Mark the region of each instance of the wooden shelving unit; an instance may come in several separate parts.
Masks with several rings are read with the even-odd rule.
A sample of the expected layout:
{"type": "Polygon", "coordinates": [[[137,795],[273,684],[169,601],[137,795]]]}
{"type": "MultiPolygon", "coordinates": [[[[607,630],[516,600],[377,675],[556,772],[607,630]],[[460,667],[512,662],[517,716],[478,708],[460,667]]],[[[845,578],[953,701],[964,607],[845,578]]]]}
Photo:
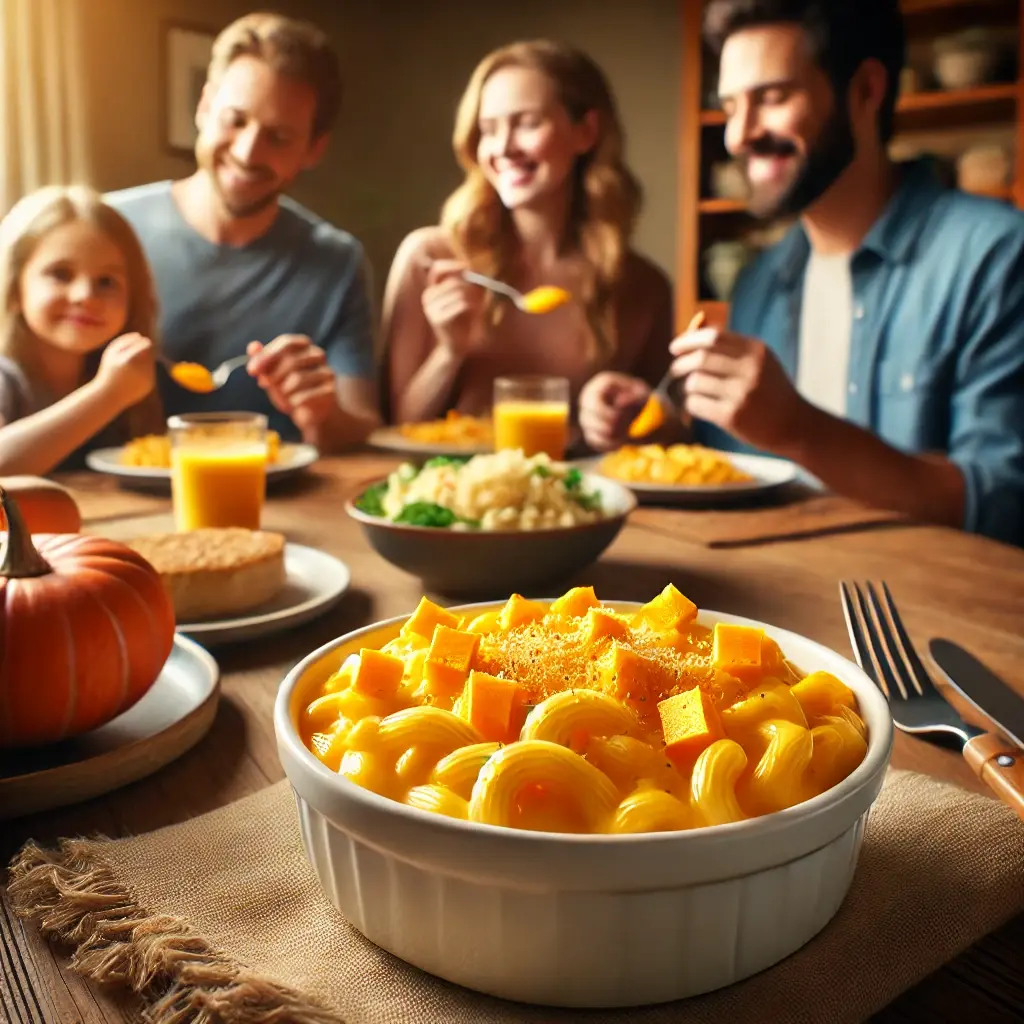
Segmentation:
{"type": "MultiPolygon", "coordinates": [[[[710,323],[724,323],[728,315],[728,303],[714,299],[703,276],[701,254],[714,241],[741,236],[755,226],[742,201],[715,197],[709,191],[709,165],[726,157],[722,135],[725,119],[721,110],[705,108],[702,102],[706,80],[701,40],[702,0],[681,0],[683,52],[680,104],[679,161],[679,238],[677,286],[677,322],[682,328],[700,308],[710,323]]],[[[1016,150],[1012,183],[983,194],[1024,208],[1024,30],[1024,0],[902,0],[910,45],[974,25],[996,25],[1016,31],[1017,80],[1002,81],[967,89],[918,91],[902,96],[897,105],[896,138],[926,136],[991,128],[1012,133],[1016,150]]]]}

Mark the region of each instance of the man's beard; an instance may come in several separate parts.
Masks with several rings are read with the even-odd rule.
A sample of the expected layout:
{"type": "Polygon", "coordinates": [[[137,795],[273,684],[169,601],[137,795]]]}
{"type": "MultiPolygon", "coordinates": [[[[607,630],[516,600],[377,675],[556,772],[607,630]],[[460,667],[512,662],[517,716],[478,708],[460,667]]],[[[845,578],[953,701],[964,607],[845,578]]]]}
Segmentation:
{"type": "Polygon", "coordinates": [[[208,175],[212,184],[226,211],[233,219],[244,219],[256,215],[276,203],[288,183],[284,184],[277,188],[272,189],[265,195],[249,203],[241,204],[234,202],[222,187],[217,171],[216,158],[215,154],[209,151],[205,152],[200,150],[197,154],[197,161],[199,165],[208,175]]]}
{"type": "MultiPolygon", "coordinates": [[[[788,186],[776,197],[767,195],[759,201],[756,189],[752,189],[749,211],[756,217],[764,219],[798,216],[823,195],[849,166],[855,156],[855,144],[847,115],[842,109],[832,114],[815,143],[809,150],[788,186]]],[[[794,151],[791,142],[766,135],[752,144],[752,154],[761,156],[786,155],[794,151]]]]}

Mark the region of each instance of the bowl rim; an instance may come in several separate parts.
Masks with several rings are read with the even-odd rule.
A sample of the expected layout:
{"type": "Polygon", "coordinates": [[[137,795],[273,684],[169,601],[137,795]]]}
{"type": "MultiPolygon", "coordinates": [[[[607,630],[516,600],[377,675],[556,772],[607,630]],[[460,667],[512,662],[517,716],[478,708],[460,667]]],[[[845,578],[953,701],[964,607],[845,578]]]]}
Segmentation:
{"type": "Polygon", "coordinates": [[[344,510],[350,517],[359,523],[400,532],[427,533],[437,535],[481,538],[532,536],[540,535],[547,537],[580,532],[623,521],[640,507],[636,493],[619,481],[588,470],[580,469],[584,481],[595,482],[598,490],[604,488],[617,492],[623,506],[623,511],[603,516],[593,522],[570,526],[546,527],[530,530],[455,530],[445,527],[420,526],[415,524],[401,523],[366,513],[356,507],[354,503],[369,487],[386,482],[390,475],[372,477],[354,485],[354,489],[344,503],[344,510]]]}
{"type": "MultiPolygon", "coordinates": [[[[273,717],[277,741],[304,770],[313,771],[314,777],[367,811],[396,816],[410,827],[425,827],[449,837],[478,836],[489,842],[498,837],[519,845],[551,849],[571,847],[597,851],[620,847],[656,849],[667,844],[698,844],[764,839],[821,815],[833,815],[841,804],[857,801],[858,794],[878,782],[889,764],[894,738],[894,724],[885,696],[858,665],[817,641],[766,622],[711,609],[699,609],[697,619],[769,629],[782,647],[793,639],[824,653],[826,661],[837,659],[852,678],[859,705],[868,704],[875,727],[869,726],[866,756],[846,778],[822,793],[776,812],[735,822],[681,830],[618,834],[596,833],[549,833],[461,820],[402,804],[342,778],[321,762],[302,742],[291,714],[292,697],[307,670],[333,651],[371,633],[405,622],[412,612],[368,624],[322,645],[295,665],[282,680],[275,701],[273,717]]],[[[451,605],[449,610],[462,612],[498,608],[505,602],[489,600],[451,605]]],[[[604,606],[638,609],[643,602],[601,599],[604,606]]],[[[286,774],[293,787],[302,788],[285,765],[286,774]]],[[[556,598],[536,597],[548,604],[556,598]]]]}

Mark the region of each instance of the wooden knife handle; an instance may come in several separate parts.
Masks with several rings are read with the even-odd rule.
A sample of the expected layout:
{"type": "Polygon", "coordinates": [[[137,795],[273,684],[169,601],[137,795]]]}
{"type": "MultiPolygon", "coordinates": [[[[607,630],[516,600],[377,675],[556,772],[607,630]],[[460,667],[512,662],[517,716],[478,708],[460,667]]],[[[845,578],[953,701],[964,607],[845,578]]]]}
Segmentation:
{"type": "Polygon", "coordinates": [[[963,749],[963,756],[979,778],[987,784],[999,798],[1024,819],[1024,751],[996,734],[988,733],[969,740],[963,749]]]}

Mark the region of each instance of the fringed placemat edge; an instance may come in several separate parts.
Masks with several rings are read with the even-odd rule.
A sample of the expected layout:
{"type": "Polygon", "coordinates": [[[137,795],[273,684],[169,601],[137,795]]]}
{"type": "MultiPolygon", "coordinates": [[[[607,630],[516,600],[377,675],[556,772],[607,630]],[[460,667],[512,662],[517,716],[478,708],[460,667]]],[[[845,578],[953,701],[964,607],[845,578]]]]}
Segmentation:
{"type": "Polygon", "coordinates": [[[182,918],[148,913],[119,881],[97,848],[101,840],[63,839],[54,851],[29,843],[16,856],[9,869],[8,898],[19,917],[35,924],[43,935],[74,947],[70,967],[88,979],[101,983],[122,982],[146,1001],[145,1019],[153,1024],[258,1024],[271,1020],[285,1020],[299,1024],[345,1024],[334,1012],[296,992],[252,974],[201,937],[182,918]]]}

